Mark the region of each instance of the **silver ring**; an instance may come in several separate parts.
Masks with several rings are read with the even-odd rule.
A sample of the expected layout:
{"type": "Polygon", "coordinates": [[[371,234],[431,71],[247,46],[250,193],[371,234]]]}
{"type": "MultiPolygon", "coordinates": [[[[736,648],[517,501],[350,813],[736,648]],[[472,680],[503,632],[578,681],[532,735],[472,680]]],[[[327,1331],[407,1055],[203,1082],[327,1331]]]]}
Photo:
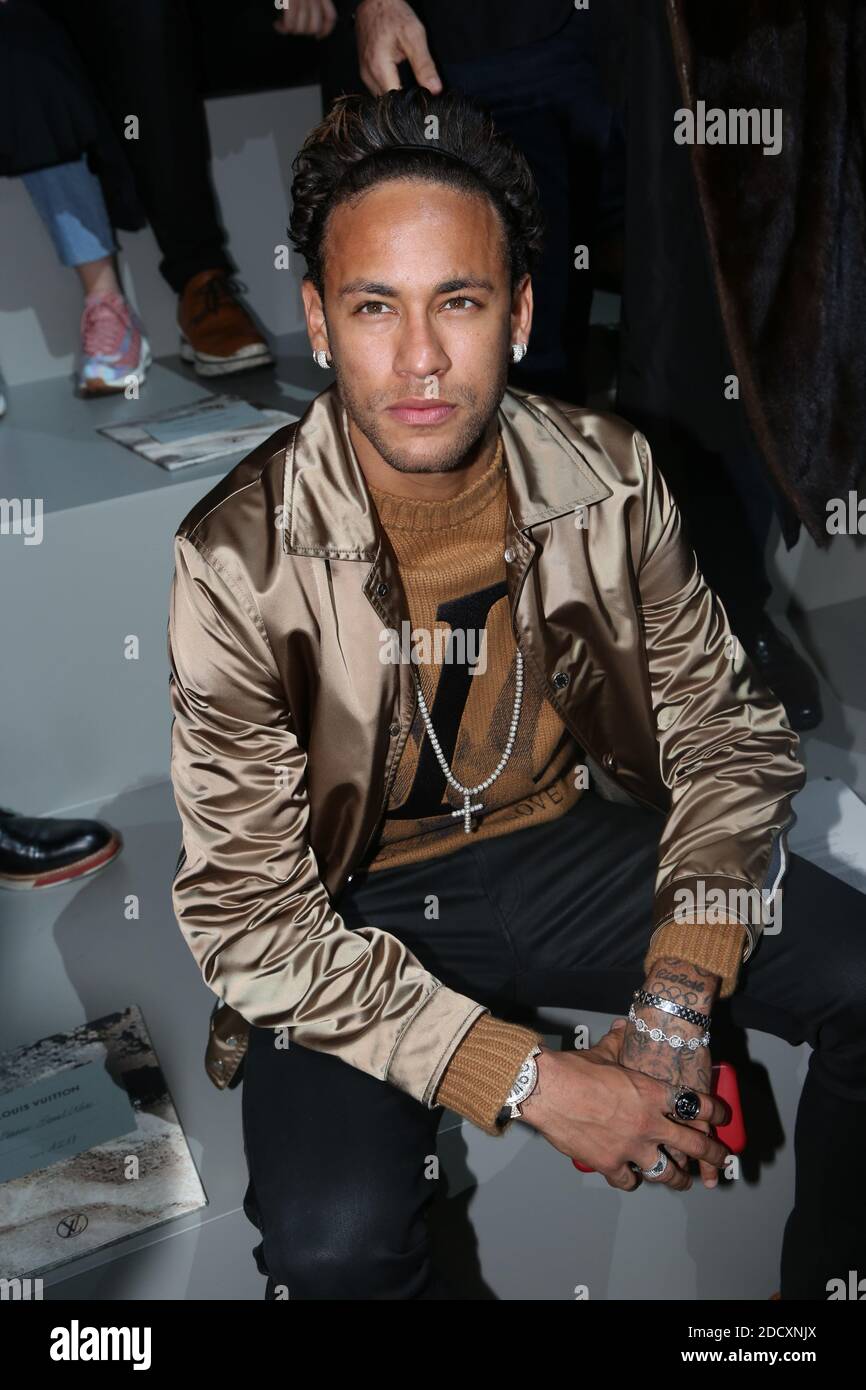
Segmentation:
{"type": "Polygon", "coordinates": [[[674,1113],[679,1120],[687,1122],[696,1118],[700,1112],[700,1097],[694,1090],[683,1087],[678,1092],[675,1098],[674,1113]]]}
{"type": "Polygon", "coordinates": [[[656,1164],[651,1168],[645,1170],[641,1168],[636,1164],[631,1165],[646,1178],[658,1178],[664,1174],[668,1165],[669,1159],[668,1154],[659,1146],[659,1158],[656,1164]]]}

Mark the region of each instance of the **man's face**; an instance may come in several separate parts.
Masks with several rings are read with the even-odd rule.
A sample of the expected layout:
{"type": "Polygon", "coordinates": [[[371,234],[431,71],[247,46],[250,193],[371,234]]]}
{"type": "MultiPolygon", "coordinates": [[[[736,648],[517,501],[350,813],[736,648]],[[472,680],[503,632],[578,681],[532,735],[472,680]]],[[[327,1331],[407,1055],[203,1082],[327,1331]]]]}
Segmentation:
{"type": "MultiPolygon", "coordinates": [[[[504,394],[511,341],[528,339],[532,298],[527,276],[512,301],[505,237],[495,211],[487,199],[422,180],[396,180],[374,186],[354,203],[337,206],[329,221],[325,242],[324,325],[341,398],[352,421],[386,462],[403,473],[447,472],[458,467],[494,415],[504,394]]],[[[304,281],[303,292],[311,331],[323,323],[321,301],[312,286],[304,281]]]]}

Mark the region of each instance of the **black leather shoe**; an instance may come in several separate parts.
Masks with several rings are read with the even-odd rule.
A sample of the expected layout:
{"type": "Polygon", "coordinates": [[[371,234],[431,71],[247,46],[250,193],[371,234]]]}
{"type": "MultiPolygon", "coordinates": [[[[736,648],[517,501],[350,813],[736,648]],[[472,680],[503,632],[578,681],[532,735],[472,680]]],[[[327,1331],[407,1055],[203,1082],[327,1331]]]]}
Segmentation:
{"type": "Polygon", "coordinates": [[[31,889],[52,886],[98,872],[119,854],[123,842],[118,832],[95,820],[20,816],[10,809],[0,808],[0,888],[31,889]]]}
{"type": "Polygon", "coordinates": [[[763,615],[753,630],[740,633],[742,643],[762,679],[785,707],[792,729],[799,732],[815,728],[822,720],[823,714],[817,677],[811,666],[800,656],[786,636],[778,630],[767,616],[763,615]]]}

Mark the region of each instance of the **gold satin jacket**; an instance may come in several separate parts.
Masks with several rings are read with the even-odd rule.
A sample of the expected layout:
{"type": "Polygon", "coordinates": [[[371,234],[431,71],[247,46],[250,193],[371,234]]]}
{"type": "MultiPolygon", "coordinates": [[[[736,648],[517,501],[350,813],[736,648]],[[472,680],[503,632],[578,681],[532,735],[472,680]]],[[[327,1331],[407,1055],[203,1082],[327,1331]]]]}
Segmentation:
{"type": "MultiPolygon", "coordinates": [[[[409,618],[399,574],[358,464],[335,385],[315,398],[300,421],[281,428],[237,465],[187,516],[177,530],[168,633],[172,719],[171,773],[183,840],[171,891],[178,922],[206,983],[216,995],[205,1060],[209,1077],[220,1088],[231,1082],[247,1047],[248,1025],[291,1028],[290,1038],[394,1084],[430,1108],[446,1063],[484,1006],[440,983],[395,936],[373,925],[351,931],[332,905],[376,833],[416,708],[409,664],[381,662],[380,632],[409,618]]],[[[513,630],[527,669],[579,742],[601,793],[664,812],[652,922],[653,936],[674,920],[676,890],[700,885],[775,893],[782,878],[792,798],[806,779],[783,708],[760,682],[731,635],[724,608],[705,584],[645,437],[621,418],[510,388],[498,409],[507,470],[508,520],[503,543],[513,630]]],[[[734,914],[747,928],[743,959],[756,947],[762,923],[734,914]]]]}

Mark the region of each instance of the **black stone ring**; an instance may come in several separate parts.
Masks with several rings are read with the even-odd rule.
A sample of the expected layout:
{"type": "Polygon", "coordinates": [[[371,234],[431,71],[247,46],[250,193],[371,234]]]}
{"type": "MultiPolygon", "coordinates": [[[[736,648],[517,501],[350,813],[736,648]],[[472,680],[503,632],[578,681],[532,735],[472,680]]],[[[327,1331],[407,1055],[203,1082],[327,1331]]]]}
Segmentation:
{"type": "Polygon", "coordinates": [[[700,1096],[693,1090],[684,1087],[677,1094],[674,1105],[674,1112],[678,1119],[688,1121],[695,1119],[700,1112],[700,1096]]]}

